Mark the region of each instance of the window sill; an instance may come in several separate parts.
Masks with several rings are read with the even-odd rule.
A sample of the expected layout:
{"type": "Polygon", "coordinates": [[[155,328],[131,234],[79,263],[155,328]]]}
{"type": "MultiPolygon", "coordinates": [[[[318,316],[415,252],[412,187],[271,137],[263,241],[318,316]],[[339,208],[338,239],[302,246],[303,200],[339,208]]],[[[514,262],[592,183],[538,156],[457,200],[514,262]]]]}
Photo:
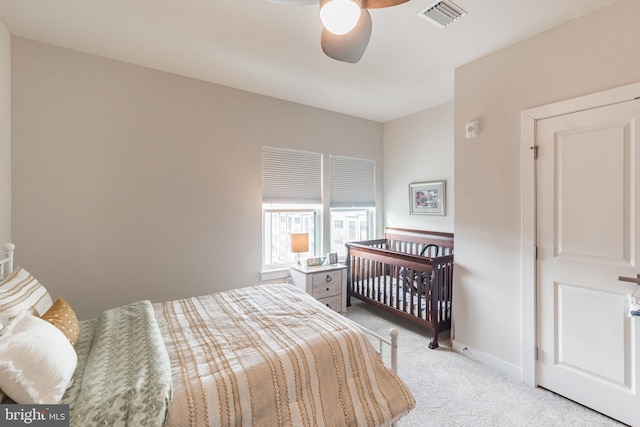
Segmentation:
{"type": "Polygon", "coordinates": [[[289,276],[289,268],[279,268],[281,269],[268,270],[264,270],[260,272],[261,280],[262,282],[271,281],[288,278],[289,276]]]}

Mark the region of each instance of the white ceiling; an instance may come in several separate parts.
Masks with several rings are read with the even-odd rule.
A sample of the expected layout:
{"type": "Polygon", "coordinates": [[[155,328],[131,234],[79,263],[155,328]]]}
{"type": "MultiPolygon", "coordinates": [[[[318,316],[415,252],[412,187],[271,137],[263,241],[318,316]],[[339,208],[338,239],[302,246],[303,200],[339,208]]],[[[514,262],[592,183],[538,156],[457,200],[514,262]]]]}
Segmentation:
{"type": "Polygon", "coordinates": [[[443,30],[417,15],[432,4],[434,0],[413,0],[395,7],[371,10],[373,29],[369,47],[358,64],[338,62],[325,56],[320,47],[321,26],[317,6],[284,6],[260,0],[0,0],[0,18],[12,35],[195,78],[316,107],[382,122],[401,117],[453,100],[454,68],[616,1],[612,0],[453,0],[469,13],[443,30]]]}

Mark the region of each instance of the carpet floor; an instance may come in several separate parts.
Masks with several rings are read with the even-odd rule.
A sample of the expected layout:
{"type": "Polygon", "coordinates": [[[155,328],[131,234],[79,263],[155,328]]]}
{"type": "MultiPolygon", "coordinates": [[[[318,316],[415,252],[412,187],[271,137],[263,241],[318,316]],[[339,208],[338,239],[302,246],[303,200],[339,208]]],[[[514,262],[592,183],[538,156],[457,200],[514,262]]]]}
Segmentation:
{"type": "MultiPolygon", "coordinates": [[[[563,426],[624,426],[610,418],[546,390],[527,386],[504,375],[451,349],[451,341],[441,333],[440,348],[431,351],[428,347],[430,336],[411,323],[353,298],[346,317],[387,338],[390,327],[399,329],[398,374],[412,391],[417,403],[415,408],[398,423],[403,427],[442,426],[528,426],[563,426]]],[[[385,350],[382,357],[388,364],[390,351],[385,350]]]]}

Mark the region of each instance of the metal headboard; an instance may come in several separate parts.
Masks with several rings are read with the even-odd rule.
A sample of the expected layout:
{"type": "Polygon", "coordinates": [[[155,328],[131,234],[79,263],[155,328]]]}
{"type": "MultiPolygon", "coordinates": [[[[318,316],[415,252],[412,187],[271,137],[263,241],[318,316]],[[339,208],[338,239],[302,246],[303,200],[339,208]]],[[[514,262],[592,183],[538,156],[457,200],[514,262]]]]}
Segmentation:
{"type": "Polygon", "coordinates": [[[8,243],[2,246],[2,250],[4,254],[3,259],[0,259],[0,281],[5,279],[7,277],[13,272],[13,261],[15,246],[13,243],[8,243]]]}

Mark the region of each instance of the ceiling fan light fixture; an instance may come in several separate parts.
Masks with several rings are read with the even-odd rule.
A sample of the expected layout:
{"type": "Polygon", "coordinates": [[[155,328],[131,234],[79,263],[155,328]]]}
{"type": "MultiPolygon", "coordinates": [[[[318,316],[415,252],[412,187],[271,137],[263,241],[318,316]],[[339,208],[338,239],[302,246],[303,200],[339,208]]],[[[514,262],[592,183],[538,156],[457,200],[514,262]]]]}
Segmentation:
{"type": "Polygon", "coordinates": [[[320,18],[324,27],[330,32],[336,35],[343,35],[348,33],[355,27],[359,20],[362,12],[360,1],[348,0],[323,0],[320,4],[320,18]]]}

